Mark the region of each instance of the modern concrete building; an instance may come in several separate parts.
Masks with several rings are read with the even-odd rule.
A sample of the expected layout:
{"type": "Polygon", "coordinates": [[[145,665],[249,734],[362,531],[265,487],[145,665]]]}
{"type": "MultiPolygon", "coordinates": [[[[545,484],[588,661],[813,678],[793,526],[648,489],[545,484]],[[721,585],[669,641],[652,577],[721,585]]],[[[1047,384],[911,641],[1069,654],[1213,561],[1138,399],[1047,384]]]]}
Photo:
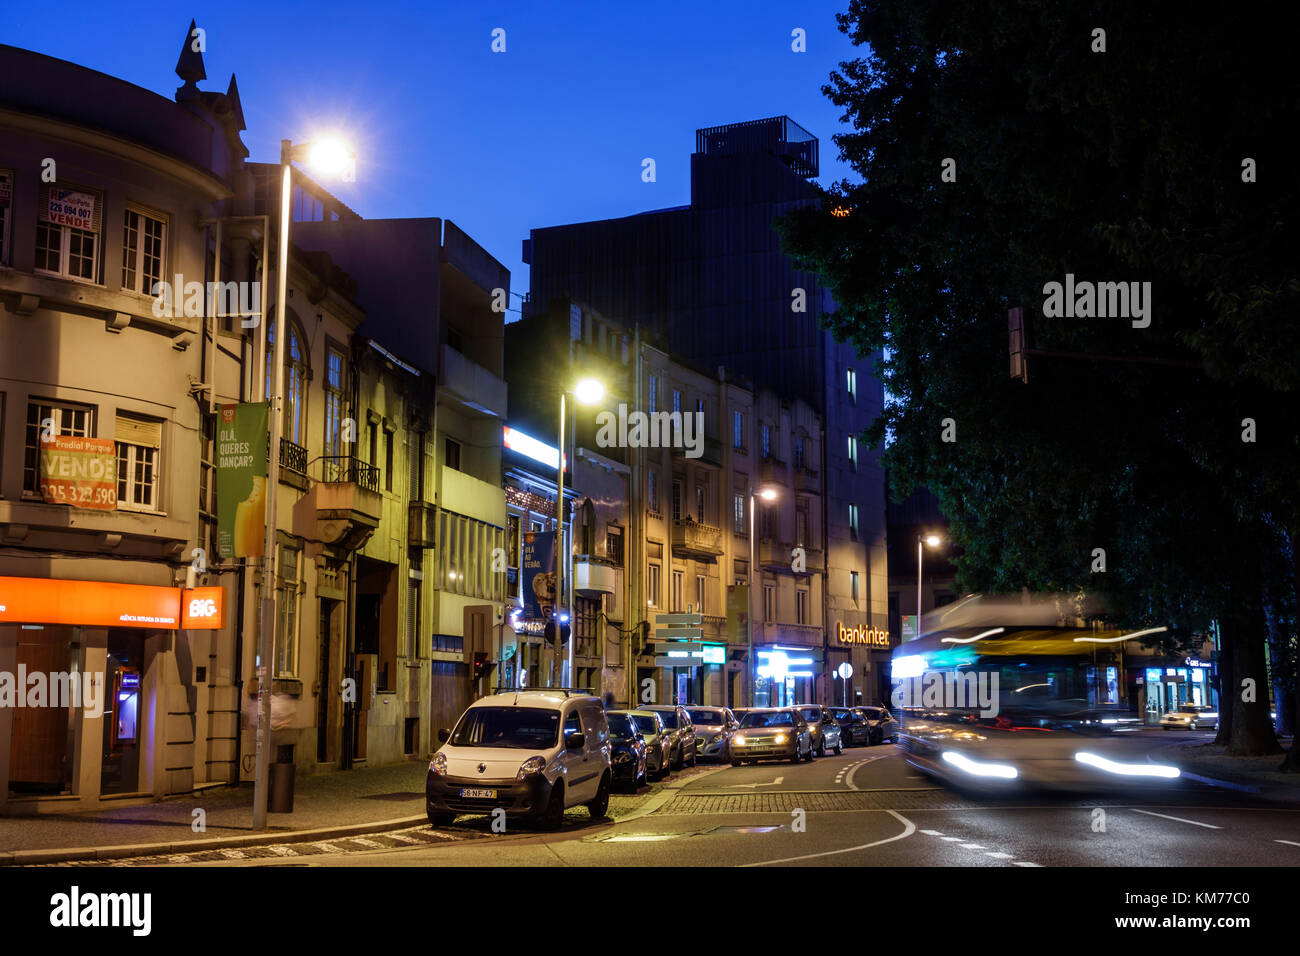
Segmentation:
{"type": "MultiPolygon", "coordinates": [[[[821,615],[831,643],[846,649],[854,670],[852,699],[877,703],[888,697],[887,594],[884,475],[877,456],[864,450],[858,439],[883,408],[883,390],[871,367],[877,356],[860,356],[818,326],[818,311],[835,307],[816,275],[796,270],[782,251],[773,220],[799,205],[818,201],[809,180],[818,175],[818,140],[786,116],[697,130],[691,165],[691,204],[620,218],[534,229],[524,244],[524,260],[530,264],[530,309],[548,310],[554,297],[573,297],[628,326],[661,336],[669,353],[709,368],[723,367],[778,395],[802,399],[825,421],[825,434],[811,469],[817,471],[824,528],[826,589],[821,615]]],[[[764,423],[773,428],[780,424],[770,416],[764,423]]]]}

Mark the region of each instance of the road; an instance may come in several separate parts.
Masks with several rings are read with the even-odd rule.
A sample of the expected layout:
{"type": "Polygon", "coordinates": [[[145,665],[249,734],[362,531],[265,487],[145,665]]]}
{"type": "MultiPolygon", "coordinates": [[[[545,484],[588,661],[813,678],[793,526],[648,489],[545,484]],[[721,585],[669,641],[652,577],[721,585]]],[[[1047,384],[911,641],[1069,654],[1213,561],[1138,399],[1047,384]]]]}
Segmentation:
{"type": "MultiPolygon", "coordinates": [[[[540,833],[512,823],[505,834],[493,834],[487,821],[463,817],[449,830],[460,839],[425,842],[433,834],[409,832],[342,847],[320,846],[307,856],[272,855],[195,862],[224,866],[719,866],[1142,866],[1175,867],[1300,865],[1300,808],[1266,804],[1248,794],[1183,780],[1157,792],[1008,798],[966,795],[947,789],[910,768],[893,745],[853,749],[806,764],[764,764],[742,767],[703,765],[670,778],[665,787],[613,799],[613,821],[589,821],[585,810],[571,811],[559,832],[540,833]]],[[[1154,751],[1163,744],[1212,734],[1143,732],[1123,742],[1126,752],[1154,751]]]]}

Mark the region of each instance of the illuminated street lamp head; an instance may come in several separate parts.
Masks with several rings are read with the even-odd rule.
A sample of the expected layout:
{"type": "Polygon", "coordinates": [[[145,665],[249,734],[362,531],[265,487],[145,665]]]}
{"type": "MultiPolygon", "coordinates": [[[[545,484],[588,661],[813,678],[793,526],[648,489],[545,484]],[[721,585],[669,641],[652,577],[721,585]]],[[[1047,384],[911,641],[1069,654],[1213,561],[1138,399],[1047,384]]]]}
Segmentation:
{"type": "Polygon", "coordinates": [[[925,543],[932,547],[937,547],[941,544],[942,540],[938,535],[931,534],[925,538],[925,543]]]}
{"type": "Polygon", "coordinates": [[[758,493],[759,497],[766,501],[774,501],[778,496],[777,490],[768,487],[761,489],[758,493]]]}
{"type": "Polygon", "coordinates": [[[604,398],[605,392],[604,386],[599,380],[592,378],[586,378],[577,382],[573,393],[579,402],[586,405],[596,404],[604,398]]]}
{"type": "Polygon", "coordinates": [[[326,176],[340,176],[348,170],[353,161],[353,152],[342,139],[334,136],[326,136],[311,142],[308,163],[316,173],[326,176]]]}

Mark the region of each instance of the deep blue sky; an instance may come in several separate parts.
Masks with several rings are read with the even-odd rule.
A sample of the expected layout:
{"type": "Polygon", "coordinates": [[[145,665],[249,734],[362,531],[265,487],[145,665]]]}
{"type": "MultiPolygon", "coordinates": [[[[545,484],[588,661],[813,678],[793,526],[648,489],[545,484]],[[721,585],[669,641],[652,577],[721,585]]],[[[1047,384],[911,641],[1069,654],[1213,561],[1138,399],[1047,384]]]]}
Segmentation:
{"type": "Polygon", "coordinates": [[[689,160],[696,128],[787,113],[821,140],[822,183],[849,175],[830,139],[839,128],[839,112],[820,92],[838,62],[859,54],[834,25],[846,0],[633,3],[628,0],[499,3],[455,2],[398,3],[325,1],[318,3],[76,3],[54,14],[37,4],[9,4],[2,40],[95,69],[170,97],[180,82],[172,73],[191,17],[208,32],[204,89],[225,90],[232,71],[237,75],[248,128],[243,137],[254,161],[277,162],[279,139],[306,140],[319,128],[337,127],[353,135],[359,155],[357,183],[321,182],[366,218],[441,216],[452,219],[511,270],[513,291],[527,292],[527,269],[521,261],[521,241],[533,227],[624,215],[689,202],[689,160]],[[641,182],[642,158],[656,159],[657,183],[641,182]],[[791,30],[806,30],[808,53],[791,52],[791,30]],[[505,28],[507,52],[491,53],[491,30],[505,28]]]}

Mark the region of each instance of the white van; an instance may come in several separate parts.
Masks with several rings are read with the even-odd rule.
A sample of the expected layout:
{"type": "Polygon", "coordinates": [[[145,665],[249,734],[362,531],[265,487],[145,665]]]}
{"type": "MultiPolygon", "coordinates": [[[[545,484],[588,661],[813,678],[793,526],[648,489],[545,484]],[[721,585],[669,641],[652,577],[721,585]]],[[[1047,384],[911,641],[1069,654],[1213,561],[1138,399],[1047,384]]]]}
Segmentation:
{"type": "Polygon", "coordinates": [[[566,809],[585,804],[594,820],[606,815],[611,787],[611,746],[602,701],[584,692],[553,688],[501,692],[473,702],[451,731],[439,730],[441,746],[430,761],[426,786],[427,817],[434,826],[447,826],[461,813],[488,814],[501,807],[509,816],[530,818],[546,828],[558,828],[566,809]]]}

